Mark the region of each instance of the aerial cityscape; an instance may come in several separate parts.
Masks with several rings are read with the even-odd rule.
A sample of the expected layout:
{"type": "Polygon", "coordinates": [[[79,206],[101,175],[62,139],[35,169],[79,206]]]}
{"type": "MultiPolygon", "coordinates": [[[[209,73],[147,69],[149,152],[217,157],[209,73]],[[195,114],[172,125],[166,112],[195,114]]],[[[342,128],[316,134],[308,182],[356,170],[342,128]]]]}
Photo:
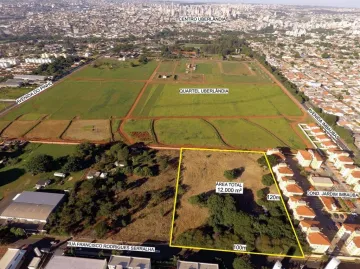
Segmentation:
{"type": "Polygon", "coordinates": [[[290,269],[301,268],[349,269],[360,268],[360,8],[350,1],[309,2],[260,0],[255,3],[224,1],[22,0],[0,0],[0,269],[117,269],[121,268],[236,269],[290,269]]]}

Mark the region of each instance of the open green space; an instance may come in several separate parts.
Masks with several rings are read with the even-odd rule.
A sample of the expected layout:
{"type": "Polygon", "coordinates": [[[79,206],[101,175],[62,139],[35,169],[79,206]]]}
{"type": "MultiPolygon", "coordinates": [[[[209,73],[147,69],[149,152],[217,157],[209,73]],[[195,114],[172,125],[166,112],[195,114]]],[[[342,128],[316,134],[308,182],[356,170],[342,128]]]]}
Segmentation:
{"type": "Polygon", "coordinates": [[[78,78],[85,79],[87,78],[92,79],[96,78],[101,79],[124,79],[141,80],[145,80],[149,78],[157,66],[158,62],[154,61],[151,61],[146,64],[139,64],[133,61],[128,61],[123,62],[113,59],[101,59],[79,71],[72,75],[72,78],[78,78]],[[131,62],[133,62],[135,66],[131,66],[131,62]]]}
{"type": "Polygon", "coordinates": [[[172,73],[175,67],[177,66],[178,62],[176,61],[165,61],[161,62],[159,69],[157,71],[161,73],[172,73]]]}
{"type": "Polygon", "coordinates": [[[136,141],[138,141],[153,142],[154,140],[152,133],[153,133],[152,128],[152,120],[127,120],[124,125],[124,131],[131,137],[136,141]]]}
{"type": "Polygon", "coordinates": [[[0,110],[2,110],[11,105],[11,103],[9,102],[0,102],[0,110]]]}
{"type": "MultiPolygon", "coordinates": [[[[284,141],[289,147],[297,149],[302,149],[306,148],[306,146],[291,127],[289,122],[285,119],[251,119],[251,122],[253,122],[260,125],[268,130],[272,132],[278,137],[284,141]]],[[[304,138],[306,139],[305,135],[304,138]]]]}
{"type": "Polygon", "coordinates": [[[232,146],[237,147],[242,149],[263,148],[273,147],[280,146],[286,146],[283,143],[269,132],[260,128],[248,121],[241,119],[221,119],[217,120],[210,120],[222,135],[226,142],[232,146]]]}
{"type": "Polygon", "coordinates": [[[9,88],[0,88],[0,99],[14,99],[18,98],[34,89],[35,87],[25,87],[15,88],[11,87],[9,88]]]}
{"type": "Polygon", "coordinates": [[[113,116],[124,116],[130,108],[140,90],[143,86],[143,82],[107,82],[95,81],[91,82],[66,80],[43,93],[35,97],[23,104],[17,109],[12,111],[3,118],[6,120],[13,120],[21,115],[30,113],[45,114],[50,115],[49,119],[71,119],[77,116],[83,119],[104,119],[113,116]]]}
{"type": "Polygon", "coordinates": [[[198,88],[200,85],[178,84],[152,84],[149,86],[136,107],[134,114],[140,116],[230,116],[275,115],[279,115],[283,114],[291,116],[296,116],[301,115],[301,111],[292,101],[278,86],[269,84],[264,85],[260,84],[241,84],[237,85],[223,84],[206,85],[206,88],[229,88],[229,94],[223,95],[203,95],[179,94],[179,88],[198,88]]]}
{"type": "Polygon", "coordinates": [[[121,141],[123,140],[121,134],[120,136],[119,130],[118,132],[121,122],[121,120],[119,119],[113,119],[111,124],[112,132],[115,141],[121,141]]]}
{"type": "Polygon", "coordinates": [[[155,121],[155,131],[158,138],[159,142],[168,145],[174,144],[177,145],[181,145],[210,146],[224,146],[221,140],[212,126],[206,122],[200,119],[163,119],[155,121]]]}
{"type": "Polygon", "coordinates": [[[8,126],[11,122],[9,121],[0,121],[0,131],[1,133],[3,129],[8,126]]]}
{"type": "Polygon", "coordinates": [[[219,67],[218,66],[216,62],[199,62],[201,63],[196,63],[197,65],[196,70],[194,71],[195,73],[204,74],[216,74],[220,73],[219,67]]]}
{"type": "MultiPolygon", "coordinates": [[[[75,146],[69,145],[36,144],[29,144],[25,146],[20,154],[7,154],[8,161],[6,163],[0,170],[0,193],[5,195],[20,192],[24,190],[31,190],[35,186],[36,182],[42,179],[55,179],[52,172],[41,173],[34,176],[30,173],[26,171],[26,163],[34,156],[40,154],[44,154],[52,156],[55,159],[70,155],[75,152],[75,146]]],[[[72,178],[68,183],[67,181],[62,185],[56,183],[51,185],[47,188],[65,189],[71,187],[75,182],[81,178],[83,172],[70,173],[72,174],[64,180],[72,178]]]]}

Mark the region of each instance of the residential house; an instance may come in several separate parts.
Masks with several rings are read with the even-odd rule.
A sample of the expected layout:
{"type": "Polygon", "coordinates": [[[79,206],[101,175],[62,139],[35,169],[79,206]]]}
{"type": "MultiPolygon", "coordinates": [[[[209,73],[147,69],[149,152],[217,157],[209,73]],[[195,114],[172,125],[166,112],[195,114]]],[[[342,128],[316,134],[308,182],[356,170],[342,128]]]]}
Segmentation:
{"type": "Polygon", "coordinates": [[[291,184],[287,185],[283,191],[283,194],[288,197],[299,195],[302,196],[304,193],[303,189],[298,185],[295,183],[293,184],[291,184]]]}
{"type": "Polygon", "coordinates": [[[306,233],[307,232],[309,228],[314,227],[318,227],[319,229],[320,225],[320,223],[321,222],[312,220],[306,219],[300,221],[299,225],[302,231],[306,233]]]}
{"type": "Polygon", "coordinates": [[[296,157],[299,163],[302,167],[309,167],[311,163],[312,159],[312,157],[310,153],[308,151],[304,150],[299,150],[296,155],[296,157]]]}
{"type": "Polygon", "coordinates": [[[178,261],[177,264],[177,269],[217,269],[219,268],[218,264],[204,263],[195,262],[185,261],[178,261]]]}
{"type": "Polygon", "coordinates": [[[351,165],[347,164],[345,165],[341,168],[340,173],[344,178],[348,177],[353,171],[360,171],[360,168],[354,165],[351,165]]]}
{"type": "Polygon", "coordinates": [[[36,183],[35,187],[36,189],[40,189],[45,187],[51,184],[51,180],[47,179],[49,180],[40,180],[36,183]]]}
{"type": "Polygon", "coordinates": [[[321,166],[323,162],[323,158],[321,157],[319,153],[314,150],[309,150],[308,152],[311,154],[312,158],[311,165],[310,163],[311,168],[315,169],[319,169],[321,166]]]}
{"type": "Polygon", "coordinates": [[[327,177],[317,177],[311,174],[308,178],[309,181],[313,186],[318,187],[330,188],[333,187],[334,184],[331,178],[327,177]]]}
{"type": "Polygon", "coordinates": [[[111,256],[108,263],[108,269],[119,269],[117,268],[128,269],[136,268],[139,269],[151,269],[151,259],[149,258],[143,258],[128,256],[111,255],[111,256]]]}
{"type": "Polygon", "coordinates": [[[336,204],[336,202],[334,198],[332,197],[321,196],[317,197],[319,198],[323,205],[325,210],[330,213],[333,213],[339,211],[340,209],[336,204]]]}
{"type": "Polygon", "coordinates": [[[307,205],[306,201],[303,200],[301,196],[292,196],[290,197],[289,198],[289,199],[287,203],[288,203],[290,209],[295,209],[297,207],[301,205],[305,205],[305,206],[307,205]]]}
{"type": "Polygon", "coordinates": [[[301,205],[297,207],[293,210],[293,215],[296,220],[310,219],[314,219],[316,216],[315,211],[314,213],[313,209],[306,205],[301,205]]]}
{"type": "Polygon", "coordinates": [[[346,156],[338,156],[335,160],[334,166],[338,169],[341,170],[341,168],[345,167],[343,166],[347,164],[353,165],[354,163],[354,162],[350,157],[346,156]]]}
{"type": "Polygon", "coordinates": [[[343,223],[339,229],[336,235],[336,237],[340,238],[342,240],[346,241],[355,230],[360,230],[360,224],[351,224],[343,223]]]}
{"type": "Polygon", "coordinates": [[[353,171],[346,179],[346,183],[351,184],[355,184],[359,182],[360,180],[360,171],[353,171]]]}
{"type": "Polygon", "coordinates": [[[331,244],[327,236],[322,233],[319,228],[315,227],[312,227],[308,229],[306,239],[309,244],[309,245],[311,248],[313,253],[323,254],[327,251],[331,244]]]}

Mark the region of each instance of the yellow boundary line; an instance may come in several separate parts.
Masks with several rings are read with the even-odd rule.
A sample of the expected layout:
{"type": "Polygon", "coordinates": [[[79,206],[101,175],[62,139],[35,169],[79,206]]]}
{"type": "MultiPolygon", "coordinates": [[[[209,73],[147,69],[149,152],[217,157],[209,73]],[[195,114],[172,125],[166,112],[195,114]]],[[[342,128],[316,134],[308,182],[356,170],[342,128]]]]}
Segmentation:
{"type": "Polygon", "coordinates": [[[257,151],[237,150],[215,149],[193,148],[181,148],[180,153],[176,185],[174,204],[170,234],[170,240],[169,247],[176,247],[186,249],[204,250],[226,252],[248,254],[260,255],[281,257],[302,258],[306,258],[303,251],[295,229],[292,222],[284,201],[282,195],[275,178],[268,159],[264,151],[257,151]],[[293,231],[302,256],[288,255],[284,254],[262,253],[246,251],[239,251],[220,249],[216,249],[200,247],[185,246],[177,245],[172,244],[173,233],[175,220],[176,208],[178,193],[178,189],[180,180],[181,168],[182,156],[183,150],[196,150],[207,151],[230,152],[253,153],[263,154],[264,155],[277,189],[280,195],[280,198],[285,209],[286,214],[289,220],[291,227],[293,231]]]}

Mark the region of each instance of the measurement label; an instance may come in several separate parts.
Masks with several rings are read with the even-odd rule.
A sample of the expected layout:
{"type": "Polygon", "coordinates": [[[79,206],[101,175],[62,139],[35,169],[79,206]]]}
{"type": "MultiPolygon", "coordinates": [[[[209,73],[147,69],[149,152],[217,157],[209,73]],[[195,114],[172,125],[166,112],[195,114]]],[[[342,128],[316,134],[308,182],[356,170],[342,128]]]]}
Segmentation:
{"type": "Polygon", "coordinates": [[[243,194],[243,183],[229,182],[216,182],[216,193],[220,193],[237,194],[243,194]]]}
{"type": "Polygon", "coordinates": [[[238,244],[234,244],[234,246],[233,250],[238,251],[246,251],[246,245],[238,244]]]}
{"type": "Polygon", "coordinates": [[[270,201],[280,201],[280,195],[278,194],[267,194],[267,200],[270,201]]]}
{"type": "Polygon", "coordinates": [[[322,191],[307,191],[307,196],[321,196],[332,197],[349,198],[359,198],[359,194],[358,193],[350,192],[340,192],[322,191]]]}

